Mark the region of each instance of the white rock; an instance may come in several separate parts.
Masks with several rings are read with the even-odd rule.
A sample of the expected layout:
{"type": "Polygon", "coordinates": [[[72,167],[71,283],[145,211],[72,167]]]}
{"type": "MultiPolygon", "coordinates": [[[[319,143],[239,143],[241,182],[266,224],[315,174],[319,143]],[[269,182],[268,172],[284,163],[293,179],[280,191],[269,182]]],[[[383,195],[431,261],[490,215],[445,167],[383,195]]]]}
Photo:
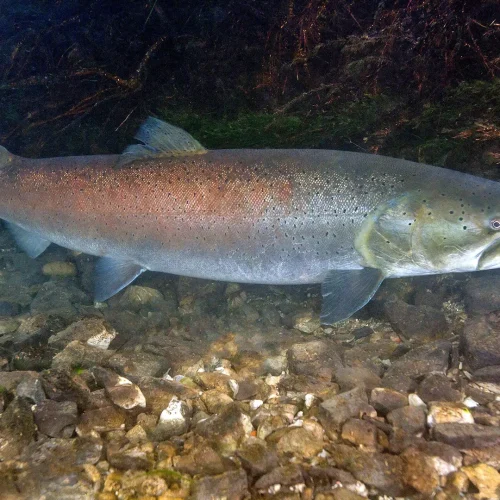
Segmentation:
{"type": "Polygon", "coordinates": [[[444,402],[437,402],[435,403],[431,403],[427,417],[427,422],[430,427],[432,427],[437,424],[446,423],[462,423],[467,424],[474,423],[474,419],[467,406],[460,403],[444,402]]]}
{"type": "Polygon", "coordinates": [[[410,406],[417,407],[427,407],[426,403],[415,393],[411,393],[408,397],[408,401],[410,406]]]}
{"type": "Polygon", "coordinates": [[[255,410],[256,410],[263,405],[263,401],[259,399],[254,399],[256,400],[251,400],[249,404],[250,404],[250,409],[254,411],[255,410]]]}

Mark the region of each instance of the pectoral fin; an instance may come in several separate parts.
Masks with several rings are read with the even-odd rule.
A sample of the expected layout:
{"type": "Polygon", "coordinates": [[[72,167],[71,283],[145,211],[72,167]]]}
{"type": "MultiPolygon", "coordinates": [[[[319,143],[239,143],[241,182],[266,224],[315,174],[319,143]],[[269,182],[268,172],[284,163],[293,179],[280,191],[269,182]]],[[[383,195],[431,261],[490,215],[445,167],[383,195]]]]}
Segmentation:
{"type": "Polygon", "coordinates": [[[322,284],[322,291],[323,301],[321,315],[321,322],[324,324],[333,324],[337,322],[348,318],[354,313],[368,303],[379,287],[384,278],[383,274],[379,269],[371,268],[365,268],[358,270],[330,270],[322,284]]]}
{"type": "Polygon", "coordinates": [[[15,224],[5,221],[4,221],[7,227],[16,241],[17,245],[31,257],[34,258],[38,257],[50,245],[50,241],[46,240],[35,233],[26,230],[15,224]]]}
{"type": "Polygon", "coordinates": [[[108,257],[102,257],[97,262],[95,270],[95,300],[99,302],[103,302],[117,293],[137,278],[145,269],[139,265],[129,261],[124,261],[118,260],[108,257]]]}

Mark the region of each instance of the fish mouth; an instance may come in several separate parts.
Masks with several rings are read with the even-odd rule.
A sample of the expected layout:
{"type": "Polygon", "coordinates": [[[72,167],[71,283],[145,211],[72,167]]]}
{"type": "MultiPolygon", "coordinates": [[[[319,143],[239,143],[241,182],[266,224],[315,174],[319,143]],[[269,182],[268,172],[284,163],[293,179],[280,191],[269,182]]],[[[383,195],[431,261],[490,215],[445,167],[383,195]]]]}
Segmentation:
{"type": "Polygon", "coordinates": [[[490,244],[482,253],[479,259],[477,266],[477,270],[486,270],[500,268],[500,239],[497,239],[490,244]]]}

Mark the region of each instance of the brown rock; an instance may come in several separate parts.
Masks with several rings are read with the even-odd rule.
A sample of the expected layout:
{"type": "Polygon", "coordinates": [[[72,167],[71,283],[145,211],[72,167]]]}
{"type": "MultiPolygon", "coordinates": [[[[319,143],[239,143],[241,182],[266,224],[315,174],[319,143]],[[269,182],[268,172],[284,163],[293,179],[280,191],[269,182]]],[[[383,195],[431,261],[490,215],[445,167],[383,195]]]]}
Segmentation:
{"type": "Polygon", "coordinates": [[[428,375],[418,386],[417,393],[424,402],[428,403],[432,401],[447,401],[452,402],[461,401],[461,393],[452,387],[452,382],[445,376],[447,375],[437,373],[428,375]]]}
{"type": "Polygon", "coordinates": [[[387,495],[398,496],[404,496],[407,491],[403,479],[404,465],[402,459],[396,456],[380,453],[367,453],[346,445],[338,444],[331,447],[332,458],[338,467],[345,469],[352,473],[356,478],[367,485],[378,489],[380,493],[387,495]]]}
{"type": "Polygon", "coordinates": [[[407,406],[391,411],[387,416],[388,422],[395,427],[401,429],[405,432],[411,434],[418,434],[425,431],[426,415],[422,407],[407,406]]]}
{"type": "Polygon", "coordinates": [[[341,435],[342,439],[356,445],[368,449],[366,450],[376,451],[379,443],[378,436],[379,431],[375,425],[369,422],[357,419],[349,419],[343,426],[341,435]]]}
{"type": "Polygon", "coordinates": [[[278,467],[278,457],[276,453],[268,448],[267,444],[264,440],[250,437],[236,453],[241,462],[242,465],[249,475],[253,477],[259,477],[277,467],[278,467]]]}
{"type": "Polygon", "coordinates": [[[489,315],[471,318],[466,321],[463,332],[461,336],[461,345],[467,365],[473,370],[477,370],[492,365],[500,365],[500,314],[491,313],[489,315]]]}
{"type": "Polygon", "coordinates": [[[103,432],[107,432],[115,430],[121,430],[125,428],[125,415],[123,411],[113,406],[109,406],[93,410],[88,410],[83,413],[76,428],[77,434],[81,436],[89,435],[94,431],[99,433],[103,432]]]}
{"type": "Polygon", "coordinates": [[[355,417],[360,417],[364,414],[375,417],[377,412],[368,403],[368,399],[364,388],[357,388],[350,391],[342,393],[332,398],[321,403],[318,409],[318,417],[327,432],[333,433],[340,431],[342,424],[350,418],[355,417]]]}
{"type": "Polygon", "coordinates": [[[243,470],[236,470],[234,471],[228,471],[216,476],[209,476],[197,478],[193,481],[191,500],[202,500],[223,498],[229,500],[241,500],[249,497],[247,476],[243,470]]]}
{"type": "Polygon", "coordinates": [[[466,474],[469,479],[480,492],[474,497],[482,499],[490,499],[499,498],[500,492],[500,473],[491,466],[484,464],[478,464],[462,468],[462,472],[466,474]]]}
{"type": "Polygon", "coordinates": [[[485,448],[500,445],[500,428],[478,425],[480,424],[452,423],[444,423],[442,424],[436,424],[433,429],[433,435],[434,439],[451,445],[459,449],[466,449],[485,448]]]}
{"type": "Polygon", "coordinates": [[[331,379],[332,374],[338,369],[343,367],[342,361],[338,352],[338,348],[335,344],[324,341],[318,340],[293,345],[287,352],[288,363],[290,372],[296,374],[319,376],[328,380],[331,379]]]}
{"type": "Polygon", "coordinates": [[[440,485],[439,477],[439,473],[436,469],[435,462],[432,458],[414,448],[408,448],[401,456],[404,462],[404,481],[421,493],[430,497],[440,485]]]}
{"type": "Polygon", "coordinates": [[[318,423],[318,427],[312,431],[302,427],[289,427],[276,432],[280,435],[273,439],[274,433],[268,437],[267,442],[276,442],[276,449],[279,454],[289,454],[295,456],[306,458],[311,458],[317,455],[323,448],[323,431],[318,423]]]}
{"type": "Polygon", "coordinates": [[[391,411],[408,405],[408,395],[392,389],[384,387],[377,387],[372,390],[370,397],[370,403],[377,411],[383,415],[385,415],[391,411]]]}

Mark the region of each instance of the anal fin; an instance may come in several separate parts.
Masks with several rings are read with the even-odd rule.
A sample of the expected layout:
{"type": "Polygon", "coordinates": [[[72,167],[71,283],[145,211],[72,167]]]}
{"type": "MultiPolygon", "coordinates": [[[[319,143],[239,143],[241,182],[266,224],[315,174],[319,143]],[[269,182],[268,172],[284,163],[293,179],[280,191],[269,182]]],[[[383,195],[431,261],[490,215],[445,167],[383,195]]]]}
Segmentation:
{"type": "Polygon", "coordinates": [[[109,257],[101,257],[98,261],[95,268],[95,300],[99,302],[105,301],[120,291],[137,278],[145,269],[139,265],[132,262],[119,260],[109,257]]]}
{"type": "Polygon", "coordinates": [[[330,325],[347,318],[367,304],[376,292],[384,278],[383,274],[379,269],[371,268],[365,268],[358,270],[330,270],[322,284],[322,291],[323,301],[321,315],[321,323],[330,325]]]}
{"type": "Polygon", "coordinates": [[[49,246],[51,242],[41,237],[37,234],[26,230],[15,224],[10,222],[4,221],[8,229],[19,247],[29,255],[30,257],[35,258],[45,251],[45,249],[49,246]]]}

